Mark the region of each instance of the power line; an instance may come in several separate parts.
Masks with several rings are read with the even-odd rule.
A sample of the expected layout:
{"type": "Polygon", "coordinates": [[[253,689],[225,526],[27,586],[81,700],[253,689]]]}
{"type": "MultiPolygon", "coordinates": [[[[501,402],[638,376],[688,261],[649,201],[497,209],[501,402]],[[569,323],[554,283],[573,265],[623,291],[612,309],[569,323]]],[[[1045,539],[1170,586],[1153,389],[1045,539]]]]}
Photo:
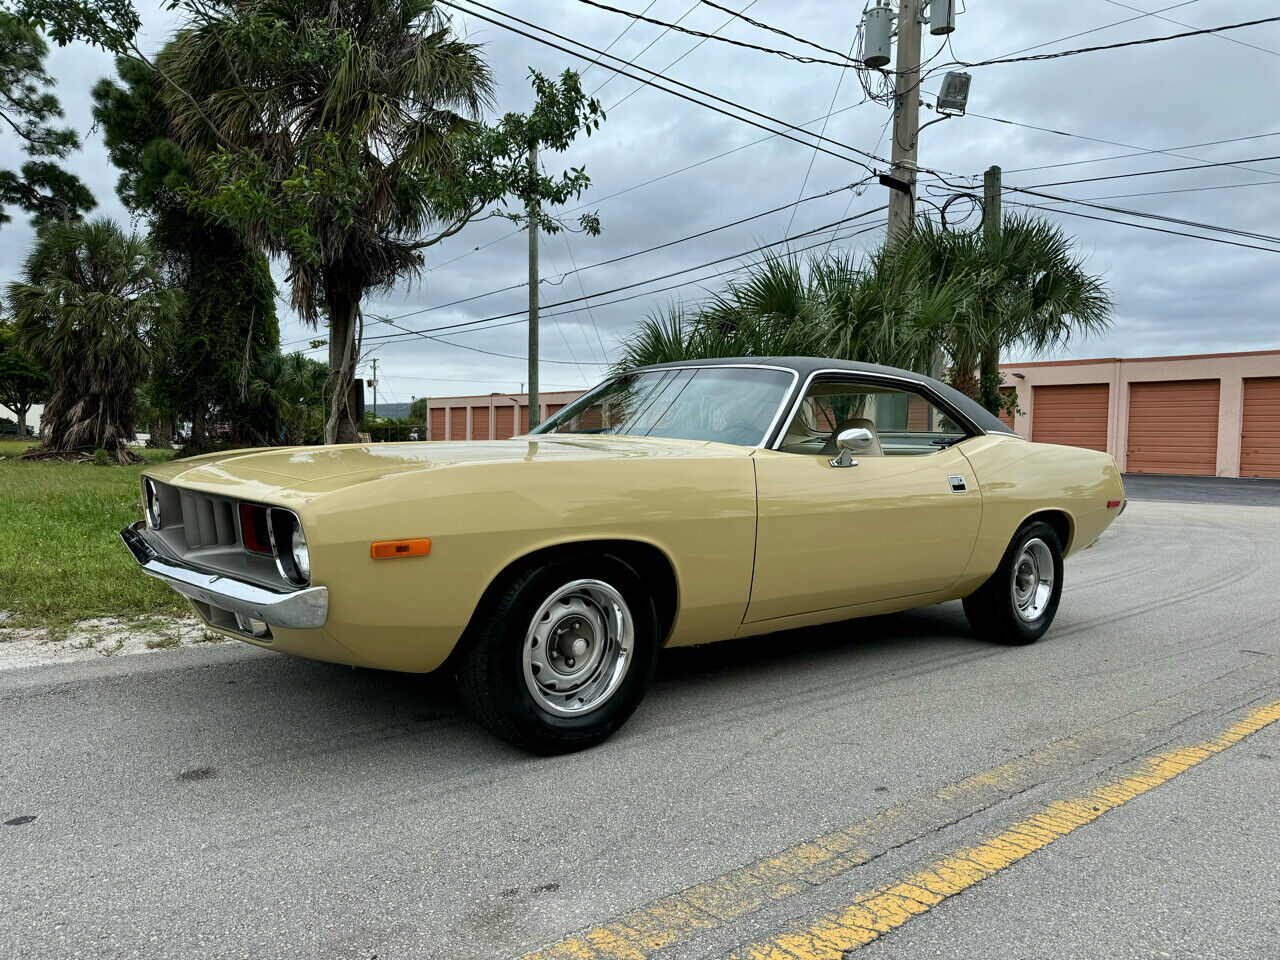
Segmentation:
{"type": "Polygon", "coordinates": [[[699,0],[702,4],[729,14],[735,19],[739,19],[752,26],[773,33],[844,59],[852,64],[851,50],[846,53],[817,43],[762,22],[745,16],[742,11],[736,11],[709,0],[699,0]]]}
{"type": "MultiPolygon", "coordinates": [[[[602,53],[606,53],[616,45],[635,25],[639,21],[631,21],[604,48],[602,53]]],[[[597,65],[599,61],[593,61],[584,68],[580,76],[584,78],[591,68],[597,65]]],[[[647,13],[659,0],[651,0],[641,13],[647,13]]]]}
{"type": "Polygon", "coordinates": [[[1134,198],[1220,190],[1259,186],[1275,186],[1275,181],[1252,181],[1243,183],[1223,184],[1199,187],[1194,187],[1142,192],[1104,195],[1083,198],[1092,201],[1107,199],[1134,198]]]}
{"type": "Polygon", "coordinates": [[[1040,61],[1056,59],[1088,53],[1132,47],[1197,36],[1223,33],[1223,32],[1276,22],[1280,22],[1280,15],[1247,21],[1186,31],[1180,33],[1062,51],[1024,56],[996,58],[978,62],[952,61],[948,64],[971,68],[1001,64],[1040,61]]]}
{"type": "MultiPolygon", "coordinates": [[[[603,10],[625,16],[692,36],[707,39],[714,39],[727,44],[773,55],[805,64],[819,64],[845,67],[850,65],[865,66],[861,61],[844,62],[796,54],[791,52],[715,35],[642,15],[593,0],[578,0],[578,2],[603,10]]],[[[735,11],[727,11],[737,16],[735,11]]]]}
{"type": "MultiPolygon", "coordinates": [[[[1172,7],[1168,7],[1149,12],[1122,2],[1118,0],[1106,0],[1113,5],[1137,12],[1145,16],[1152,16],[1169,23],[1190,28],[1191,25],[1172,18],[1159,15],[1172,7]]],[[[1257,50],[1275,56],[1280,56],[1277,52],[1237,38],[1219,34],[1219,39],[1257,50]]],[[[1174,6],[1181,6],[1186,4],[1178,4],[1174,6]]]]}
{"type": "MultiPolygon", "coordinates": [[[[1119,159],[1150,154],[1159,154],[1199,161],[1203,158],[1183,154],[1176,151],[1204,146],[1211,146],[1277,136],[1277,132],[1207,142],[1163,149],[1145,148],[1123,142],[1011,120],[970,111],[965,114],[993,122],[1054,134],[1060,136],[1131,149],[1134,153],[1102,158],[1097,160],[1119,159]]],[[[1083,160],[1016,169],[1005,172],[1023,172],[1031,170],[1098,162],[1093,160],[1083,160]]],[[[1257,173],[1280,177],[1280,173],[1242,166],[1251,161],[1240,161],[1227,164],[1257,173]]]]}
{"type": "MultiPolygon", "coordinates": [[[[585,301],[589,320],[599,348],[601,358],[607,361],[608,355],[604,346],[597,322],[589,300],[585,301]]],[[[585,298],[586,294],[585,288],[581,278],[567,233],[563,237],[570,258],[570,262],[576,277],[580,292],[585,298]]]]}
{"type": "Polygon", "coordinates": [[[1280,237],[1206,223],[1142,211],[1138,211],[1106,204],[1100,204],[1087,199],[1063,197],[1029,188],[1021,188],[1014,186],[1005,186],[1004,190],[1038,197],[1058,202],[1063,202],[1125,215],[1151,219],[1178,225],[1280,244],[1280,237]]]}
{"type": "MultiPolygon", "coordinates": [[[[771,133],[752,141],[686,165],[617,191],[565,211],[567,213],[572,213],[590,206],[596,206],[615,198],[664,180],[758,145],[774,138],[780,134],[771,133]]],[[[517,229],[446,261],[428,268],[429,271],[441,268],[512,237],[523,234],[523,230],[517,229]]],[[[867,101],[862,100],[829,113],[830,117],[838,116],[861,105],[867,101]]],[[[820,116],[802,123],[803,128],[828,118],[820,116]]],[[[883,134],[873,151],[883,139],[883,134]]]]}
{"type": "Polygon", "coordinates": [[[1048,207],[1041,205],[1022,202],[1010,201],[1008,205],[1038,210],[1051,213],[1064,214],[1081,218],[1110,223],[1166,234],[1198,239],[1206,241],[1274,253],[1280,253],[1277,249],[1220,238],[1212,237],[1159,227],[1149,224],[1137,223],[1110,218],[1059,207],[1048,207]]]}
{"type": "MultiPolygon", "coordinates": [[[[657,89],[778,136],[788,139],[807,147],[813,147],[813,142],[798,138],[785,131],[790,130],[811,138],[820,143],[827,143],[878,162],[888,164],[887,160],[842,142],[814,134],[802,127],[691,85],[665,76],[648,68],[633,65],[634,69],[660,79],[671,87],[655,84],[651,84],[657,89]],[[786,130],[777,130],[673,88],[679,87],[780,126],[786,130]]],[[[454,0],[437,0],[442,4],[583,60],[591,60],[589,56],[579,52],[457,4],[454,0]]],[[[486,10],[528,27],[596,54],[603,54],[597,48],[488,5],[478,0],[465,0],[466,4],[486,10]]],[[[876,172],[862,161],[836,153],[820,145],[819,150],[836,158],[860,165],[870,173],[876,172]]],[[[632,79],[642,79],[624,69],[601,63],[605,68],[632,79]]],[[[607,55],[607,59],[624,62],[616,56],[607,55]]]]}
{"type": "MultiPolygon", "coordinates": [[[[742,258],[786,244],[790,240],[784,239],[760,245],[750,249],[719,257],[706,262],[583,296],[571,298],[545,305],[548,310],[648,285],[728,261],[742,258]]],[[[407,333],[421,333],[470,328],[512,318],[524,318],[526,311],[518,310],[483,318],[426,328],[420,331],[407,329],[407,333]]],[[[887,208],[883,205],[806,231],[791,239],[801,239],[882,211],[887,208]]],[[[365,336],[365,342],[392,338],[398,335],[365,336]]],[[[635,298],[626,297],[595,306],[605,306],[635,298]]],[[[372,318],[378,321],[397,326],[391,318],[372,318]]],[[[634,296],[647,296],[659,291],[648,291],[634,296]]],[[[571,311],[562,311],[548,316],[557,316],[571,311]]],[[[523,319],[515,319],[513,323],[523,322],[523,319]]],[[[572,312],[581,312],[584,308],[572,312]]]]}
{"type": "MultiPolygon", "coordinates": [[[[700,40],[691,47],[665,65],[658,73],[665,77],[666,72],[698,49],[710,39],[718,36],[719,32],[732,21],[732,17],[724,21],[712,31],[711,36],[700,40]]],[[[642,82],[608,108],[610,112],[650,85],[646,82],[642,82]]],[[[759,0],[750,0],[739,13],[744,13],[756,4],[759,0]]],[[[693,8],[676,21],[678,23],[700,4],[701,0],[697,0],[693,8]]]]}
{"type": "MultiPolygon", "coordinates": [[[[791,212],[784,235],[789,235],[802,197],[817,157],[816,149],[810,156],[806,171],[800,187],[797,193],[797,201],[792,207],[791,212]]],[[[847,71],[843,68],[838,77],[819,135],[824,135],[847,71]]],[[[850,56],[857,41],[856,32],[849,49],[850,56]]],[[[702,0],[709,4],[711,0],[702,0]]]]}
{"type": "MultiPolygon", "coordinates": [[[[1202,142],[1159,149],[1153,148],[1136,150],[1128,153],[1107,155],[1109,156],[1008,169],[1005,173],[1016,173],[1068,167],[1155,154],[1160,154],[1188,159],[1199,160],[1203,158],[1182,155],[1176,151],[1241,142],[1280,136],[1280,131],[1202,142]]],[[[1060,131],[1048,131],[1065,136],[1091,140],[1111,144],[1117,143],[1060,131]]],[[[996,120],[1003,123],[1015,123],[1014,121],[996,120]]],[[[1033,129],[1048,130],[1048,128],[1033,127],[1033,129]]],[[[1028,124],[1015,124],[1021,126],[1032,126],[1028,124]]],[[[1280,173],[1272,175],[1280,178],[1280,173]]],[[[1270,171],[1257,171],[1267,173],[1270,171]]]]}
{"type": "MultiPolygon", "coordinates": [[[[780,205],[740,219],[650,246],[646,248],[594,263],[559,274],[552,285],[557,285],[569,277],[593,269],[614,264],[696,239],[759,219],[805,203],[856,188],[868,180],[863,180],[801,198],[793,202],[780,205]]],[[[497,294],[527,287],[528,281],[440,304],[423,308],[398,315],[395,319],[403,319],[481,299],[497,294]]]]}
{"type": "MultiPolygon", "coordinates": [[[[546,305],[548,309],[577,303],[647,285],[728,261],[737,259],[785,244],[789,241],[785,239],[761,245],[751,249],[723,256],[703,263],[639,281],[546,305]]],[[[517,310],[489,317],[425,328],[422,332],[434,332],[472,327],[514,317],[513,323],[524,323],[525,311],[517,310]]],[[[883,210],[884,206],[832,222],[797,235],[794,239],[799,239],[842,225],[883,210]]],[[[609,301],[596,306],[607,306],[661,291],[647,291],[642,293],[609,301]]],[[[375,321],[396,325],[392,320],[401,318],[379,318],[375,321]]],[[[547,316],[556,316],[588,309],[584,307],[578,310],[558,312],[547,316]]],[[[386,339],[381,336],[365,337],[368,341],[386,339]]],[[[676,284],[672,288],[686,284],[676,284]]],[[[493,326],[507,325],[498,323],[493,326]]]]}
{"type": "MultiPolygon", "coordinates": [[[[487,377],[481,378],[465,378],[428,376],[391,375],[384,373],[379,375],[379,380],[389,379],[419,382],[429,382],[433,381],[446,382],[475,383],[514,383],[523,384],[521,380],[514,378],[487,377]]],[[[576,386],[563,383],[546,383],[547,386],[557,387],[569,390],[578,388],[576,386]]]]}
{"type": "MultiPolygon", "coordinates": [[[[404,331],[399,334],[386,335],[389,338],[402,339],[406,336],[413,335],[446,345],[509,359],[528,361],[526,356],[507,354],[474,347],[406,328],[398,328],[404,331]]],[[[747,264],[716,272],[690,281],[686,281],[657,290],[618,299],[610,303],[618,303],[693,284],[729,275],[747,268],[751,264],[747,264]]],[[[880,224],[873,224],[848,234],[840,239],[845,240],[882,228],[880,224]]],[[[830,241],[821,241],[796,249],[792,253],[799,253],[829,245],[830,241]]],[[[572,361],[552,360],[541,358],[541,362],[549,362],[571,365],[572,361]]],[[[522,319],[494,325],[500,327],[523,322],[522,319]]],[[[580,311],[570,310],[558,315],[580,311]]],[[[460,331],[452,335],[458,335],[469,331],[460,331]]],[[[488,331],[494,327],[484,328],[488,331]]]]}
{"type": "MultiPolygon", "coordinates": [[[[1280,160],[1280,155],[1272,155],[1237,161],[1221,161],[1143,171],[1097,176],[1079,179],[1035,184],[1030,189],[1037,189],[1046,187],[1086,183],[1187,171],[1225,167],[1238,166],[1242,164],[1280,160]]],[[[1267,173],[1272,171],[1261,171],[1267,173]]]]}
{"type": "MultiPolygon", "coordinates": [[[[560,321],[556,320],[553,324],[560,336],[570,358],[576,360],[576,354],[560,321]]],[[[558,269],[549,249],[549,242],[546,235],[539,237],[540,246],[543,252],[552,263],[553,268],[558,269]]],[[[585,372],[579,363],[579,371],[584,381],[589,381],[585,372]]],[[[594,354],[587,361],[595,365],[594,354]]],[[[590,344],[588,339],[588,352],[591,353],[590,344]]],[[[607,357],[601,361],[607,363],[607,357]]]]}
{"type": "Polygon", "coordinates": [[[1140,12],[1140,15],[1111,22],[1103,25],[1056,38],[1018,49],[1002,55],[1002,57],[1009,57],[1029,51],[1091,34],[1129,23],[1170,10],[1195,3],[1200,0],[1184,0],[1150,12],[1140,12]]]}
{"type": "MultiPolygon", "coordinates": [[[[671,27],[663,30],[638,52],[626,61],[629,66],[633,65],[664,37],[671,32],[671,27]]],[[[592,98],[617,77],[618,73],[612,73],[591,92],[592,98]]],[[[681,22],[698,8],[700,0],[694,0],[693,4],[674,22],[678,24],[681,22]]],[[[628,29],[641,21],[631,20],[628,29]]]]}
{"type": "MultiPolygon", "coordinates": [[[[794,202],[780,205],[740,219],[657,244],[652,246],[578,268],[558,274],[553,285],[557,285],[569,277],[600,267],[610,265],[696,239],[771,215],[813,200],[825,198],[848,190],[854,190],[867,182],[869,178],[804,197],[794,202]]],[[[447,302],[426,307],[400,314],[390,319],[401,320],[474,301],[529,286],[526,281],[447,302]]],[[[286,347],[312,338],[301,338],[284,344],[286,347]]],[[[600,293],[587,295],[584,290],[582,300],[602,295],[600,293]]],[[[844,217],[849,212],[846,206],[844,217]]]]}

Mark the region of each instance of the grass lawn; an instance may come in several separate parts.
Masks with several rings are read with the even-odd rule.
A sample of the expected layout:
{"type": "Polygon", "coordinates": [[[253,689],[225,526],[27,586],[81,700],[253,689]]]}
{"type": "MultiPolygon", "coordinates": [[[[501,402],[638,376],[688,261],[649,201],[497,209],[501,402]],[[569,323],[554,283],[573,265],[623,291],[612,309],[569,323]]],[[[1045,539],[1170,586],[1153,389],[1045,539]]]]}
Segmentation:
{"type": "MultiPolygon", "coordinates": [[[[58,627],[87,617],[185,613],[190,607],[173,591],[139,572],[118,538],[118,530],[142,517],[139,495],[141,465],[128,467],[56,462],[25,462],[16,458],[31,444],[21,441],[0,441],[0,610],[11,615],[4,626],[58,627]]],[[[138,451],[151,462],[171,458],[171,451],[138,451]]]]}

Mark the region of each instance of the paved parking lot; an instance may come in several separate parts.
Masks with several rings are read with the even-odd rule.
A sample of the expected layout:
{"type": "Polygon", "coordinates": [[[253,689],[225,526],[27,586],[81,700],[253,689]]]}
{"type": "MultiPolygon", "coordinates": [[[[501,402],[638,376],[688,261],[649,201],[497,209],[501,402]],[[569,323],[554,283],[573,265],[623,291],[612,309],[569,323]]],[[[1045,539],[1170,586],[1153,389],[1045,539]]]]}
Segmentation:
{"type": "Polygon", "coordinates": [[[958,604],[664,655],[651,695],[621,734],[602,748],[566,758],[529,758],[493,740],[466,718],[443,681],[297,661],[236,645],[154,652],[118,661],[16,670],[0,675],[0,870],[0,956],[85,957],[561,958],[866,957],[1274,957],[1280,936],[1280,721],[1280,508],[1255,505],[1151,500],[1135,500],[1100,544],[1068,561],[1066,594],[1055,627],[1037,646],[996,648],[970,637],[958,604]]]}

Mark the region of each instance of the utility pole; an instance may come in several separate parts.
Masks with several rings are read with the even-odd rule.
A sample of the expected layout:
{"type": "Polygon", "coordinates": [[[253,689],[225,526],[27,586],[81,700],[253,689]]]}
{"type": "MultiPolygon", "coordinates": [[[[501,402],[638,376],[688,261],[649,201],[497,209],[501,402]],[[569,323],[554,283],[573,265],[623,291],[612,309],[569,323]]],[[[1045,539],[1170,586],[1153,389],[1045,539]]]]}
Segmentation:
{"type": "Polygon", "coordinates": [[[988,242],[992,242],[999,237],[1001,218],[1002,172],[999,166],[993,165],[984,172],[983,219],[983,225],[984,237],[988,242]]]}
{"type": "MultiPolygon", "coordinates": [[[[983,221],[982,225],[984,242],[993,249],[1000,239],[1001,223],[1002,174],[999,166],[993,165],[984,172],[983,203],[983,221]]],[[[980,398],[989,410],[998,399],[1000,344],[996,341],[984,344],[980,355],[979,372],[979,389],[980,398]]]]}
{"type": "Polygon", "coordinates": [[[912,228],[917,171],[917,148],[920,95],[921,17],[924,0],[900,0],[897,18],[897,49],[890,178],[906,187],[890,186],[887,239],[891,242],[912,228]]]}
{"type": "Polygon", "coordinates": [[[538,375],[539,329],[539,278],[537,214],[539,209],[537,200],[533,195],[533,184],[537,176],[537,151],[535,143],[529,150],[530,198],[527,202],[528,234],[528,378],[529,384],[527,426],[528,431],[532,431],[539,423],[538,375]]]}
{"type": "Polygon", "coordinates": [[[373,416],[376,421],[377,417],[377,360],[376,357],[372,359],[372,374],[371,385],[373,393],[373,416]]]}

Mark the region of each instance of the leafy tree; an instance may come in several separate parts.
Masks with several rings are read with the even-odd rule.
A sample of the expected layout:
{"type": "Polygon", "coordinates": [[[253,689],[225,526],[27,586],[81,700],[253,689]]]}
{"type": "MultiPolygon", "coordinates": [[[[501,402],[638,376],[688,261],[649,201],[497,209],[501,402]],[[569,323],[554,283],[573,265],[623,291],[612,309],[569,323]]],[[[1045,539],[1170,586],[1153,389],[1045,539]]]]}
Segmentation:
{"type": "Polygon", "coordinates": [[[0,320],[0,403],[16,414],[18,435],[25,436],[27,427],[26,417],[32,405],[46,401],[49,393],[49,381],[46,369],[31,358],[18,344],[11,324],[0,320]]]}
{"type": "Polygon", "coordinates": [[[193,452],[210,447],[213,422],[229,423],[236,442],[264,443],[272,426],[262,406],[249,402],[247,384],[266,357],[278,352],[279,331],[274,298],[275,288],[264,255],[247,244],[237,232],[188,207],[180,192],[193,184],[194,167],[183,149],[168,135],[169,117],[159,92],[164,81],[151,66],[123,56],[116,63],[120,83],[103,78],[93,89],[94,113],[113,163],[122,171],[116,189],[127,208],[150,218],[150,240],[160,258],[169,282],[183,291],[182,310],[169,336],[160,340],[147,394],[153,407],[170,420],[177,418],[192,423],[189,446],[193,452]]]}
{"type": "Polygon", "coordinates": [[[78,40],[117,53],[136,49],[135,37],[140,25],[140,19],[130,0],[19,0],[12,5],[21,18],[45,32],[61,47],[78,40]]]}
{"type": "Polygon", "coordinates": [[[81,457],[105,449],[120,464],[138,460],[125,446],[134,434],[135,391],[146,372],[153,342],[175,313],[175,295],[164,286],[161,270],[150,247],[136,235],[126,235],[115,223],[105,219],[43,225],[22,267],[20,279],[8,287],[19,345],[48,368],[53,390],[43,413],[44,440],[24,455],[30,457],[81,457]]]}
{"type": "Polygon", "coordinates": [[[0,9],[0,120],[8,135],[15,137],[27,159],[17,171],[0,169],[0,224],[11,221],[10,206],[22,209],[38,223],[53,219],[70,220],[95,207],[94,197],[79,179],[57,164],[80,145],[75,131],[57,124],[64,114],[57,97],[51,91],[54,81],[44,68],[48,47],[32,23],[0,9]]]}
{"type": "MultiPolygon", "coordinates": [[[[581,168],[551,178],[525,161],[533,148],[564,149],[580,129],[593,130],[601,118],[599,103],[584,98],[576,75],[568,71],[557,82],[532,74],[537,103],[529,115],[509,114],[490,126],[479,120],[491,100],[492,78],[477,46],[455,38],[448,20],[427,0],[242,0],[234,5],[190,8],[190,19],[158,61],[177,139],[203,167],[202,190],[188,192],[192,203],[288,263],[292,306],[310,323],[326,316],[333,384],[326,441],[355,440],[354,372],[360,348],[361,303],[369,292],[386,289],[421,270],[424,249],[456,233],[485,211],[519,221],[525,214],[501,207],[506,196],[537,202],[539,222],[551,232],[563,225],[541,211],[577,197],[589,182],[581,168]]],[[[586,217],[582,229],[599,230],[594,217],[586,217]]]]}

